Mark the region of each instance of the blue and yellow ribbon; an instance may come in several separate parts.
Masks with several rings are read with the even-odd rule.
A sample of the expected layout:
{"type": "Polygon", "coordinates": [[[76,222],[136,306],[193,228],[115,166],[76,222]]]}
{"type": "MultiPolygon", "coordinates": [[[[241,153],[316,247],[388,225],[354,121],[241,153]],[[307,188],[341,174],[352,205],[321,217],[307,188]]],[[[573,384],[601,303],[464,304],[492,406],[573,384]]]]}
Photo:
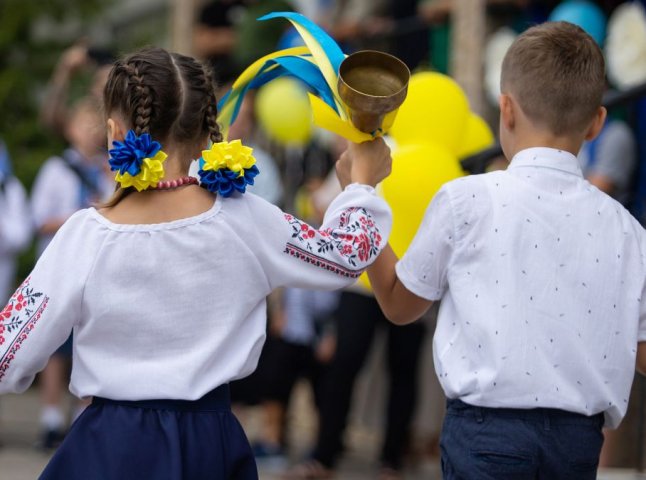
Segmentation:
{"type": "Polygon", "coordinates": [[[253,185],[255,176],[259,174],[252,148],[243,145],[239,139],[231,142],[220,142],[212,144],[209,150],[204,150],[200,159],[200,167],[199,174],[201,183],[207,190],[225,197],[229,197],[235,192],[245,193],[247,185],[253,185]]]}
{"type": "Polygon", "coordinates": [[[155,140],[147,133],[137,136],[133,130],[129,130],[123,141],[113,141],[113,148],[109,150],[110,157],[109,162],[112,171],[116,171],[115,180],[123,188],[133,187],[140,192],[156,185],[164,176],[164,170],[163,163],[168,156],[161,149],[161,144],[155,140]]]}
{"type": "MultiPolygon", "coordinates": [[[[301,14],[290,12],[275,12],[259,18],[260,21],[282,18],[289,20],[302,38],[306,46],[289,48],[266,55],[253,63],[237,78],[231,89],[220,101],[218,107],[220,113],[218,119],[222,127],[223,133],[226,139],[230,125],[235,121],[245,95],[251,89],[256,89],[280,76],[291,76],[297,78],[306,84],[310,91],[309,96],[313,117],[313,123],[317,126],[333,132],[356,143],[370,140],[381,132],[377,132],[373,135],[358,130],[351,122],[348,108],[340,98],[337,87],[339,67],[346,56],[335,41],[319,27],[301,14]]],[[[395,111],[386,116],[383,131],[387,130],[394,118],[395,111]]]]}

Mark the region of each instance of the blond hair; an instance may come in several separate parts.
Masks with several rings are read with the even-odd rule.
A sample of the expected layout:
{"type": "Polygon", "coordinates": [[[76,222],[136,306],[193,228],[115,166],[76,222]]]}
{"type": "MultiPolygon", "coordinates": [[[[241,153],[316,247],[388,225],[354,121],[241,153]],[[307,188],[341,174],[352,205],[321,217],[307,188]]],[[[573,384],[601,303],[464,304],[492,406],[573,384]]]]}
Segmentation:
{"type": "Polygon", "coordinates": [[[567,22],[548,22],[530,28],[518,37],[512,45],[504,58],[501,77],[501,88],[503,93],[510,93],[516,100],[527,117],[538,126],[545,128],[556,134],[569,134],[585,130],[600,107],[605,86],[605,64],[602,52],[596,42],[582,28],[567,22]]]}

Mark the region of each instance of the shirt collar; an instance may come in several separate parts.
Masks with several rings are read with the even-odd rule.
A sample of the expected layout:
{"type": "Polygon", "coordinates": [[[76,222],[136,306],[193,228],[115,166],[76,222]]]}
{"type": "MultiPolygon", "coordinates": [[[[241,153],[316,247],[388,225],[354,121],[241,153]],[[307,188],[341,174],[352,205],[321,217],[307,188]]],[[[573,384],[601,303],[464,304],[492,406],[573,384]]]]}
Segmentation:
{"type": "Polygon", "coordinates": [[[581,168],[576,156],[571,153],[564,150],[542,147],[535,147],[523,150],[517,153],[513,158],[509,165],[508,169],[523,167],[550,168],[583,177],[581,168]]]}

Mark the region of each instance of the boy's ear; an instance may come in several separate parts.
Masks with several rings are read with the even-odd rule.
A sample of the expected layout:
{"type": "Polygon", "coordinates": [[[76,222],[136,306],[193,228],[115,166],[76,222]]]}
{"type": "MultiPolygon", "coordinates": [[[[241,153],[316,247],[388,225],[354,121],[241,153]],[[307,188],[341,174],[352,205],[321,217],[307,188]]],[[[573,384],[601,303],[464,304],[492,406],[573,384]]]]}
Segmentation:
{"type": "Polygon", "coordinates": [[[607,111],[605,107],[599,107],[588,129],[585,136],[585,140],[590,141],[597,137],[601,131],[605,123],[607,116],[607,111]]]}
{"type": "Polygon", "coordinates": [[[509,131],[513,130],[516,122],[513,99],[507,94],[502,93],[499,98],[500,116],[500,120],[505,129],[509,131]]]}

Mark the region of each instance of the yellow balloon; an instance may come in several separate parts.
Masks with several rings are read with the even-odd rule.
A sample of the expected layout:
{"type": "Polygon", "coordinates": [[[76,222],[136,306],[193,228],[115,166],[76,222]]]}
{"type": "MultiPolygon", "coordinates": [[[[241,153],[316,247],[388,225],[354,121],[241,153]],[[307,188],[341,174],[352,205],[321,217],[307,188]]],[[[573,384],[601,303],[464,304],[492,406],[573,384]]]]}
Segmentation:
{"type": "MultiPolygon", "coordinates": [[[[395,252],[400,258],[405,252],[417,232],[429,203],[440,188],[447,182],[464,175],[463,171],[455,155],[450,153],[446,148],[436,144],[424,143],[413,145],[406,145],[396,148],[393,152],[392,174],[385,179],[378,190],[391,207],[393,214],[393,225],[389,242],[395,252]]],[[[363,286],[369,286],[368,276],[364,274],[359,280],[363,286]]]]}
{"type": "Polygon", "coordinates": [[[258,90],[255,107],[259,124],[271,139],[279,143],[287,145],[304,145],[310,140],[312,133],[312,113],[306,89],[300,81],[290,77],[280,77],[268,83],[258,90]]]}
{"type": "Polygon", "coordinates": [[[399,109],[390,133],[398,145],[410,145],[422,142],[431,142],[444,146],[451,152],[457,153],[462,138],[469,114],[469,105],[467,97],[459,85],[451,78],[443,74],[432,72],[422,72],[412,75],[409,84],[407,98],[399,109]]]}
{"type": "Polygon", "coordinates": [[[487,123],[475,113],[470,113],[467,122],[463,137],[460,143],[457,153],[457,157],[461,159],[493,145],[495,140],[493,132],[487,123]]]}

